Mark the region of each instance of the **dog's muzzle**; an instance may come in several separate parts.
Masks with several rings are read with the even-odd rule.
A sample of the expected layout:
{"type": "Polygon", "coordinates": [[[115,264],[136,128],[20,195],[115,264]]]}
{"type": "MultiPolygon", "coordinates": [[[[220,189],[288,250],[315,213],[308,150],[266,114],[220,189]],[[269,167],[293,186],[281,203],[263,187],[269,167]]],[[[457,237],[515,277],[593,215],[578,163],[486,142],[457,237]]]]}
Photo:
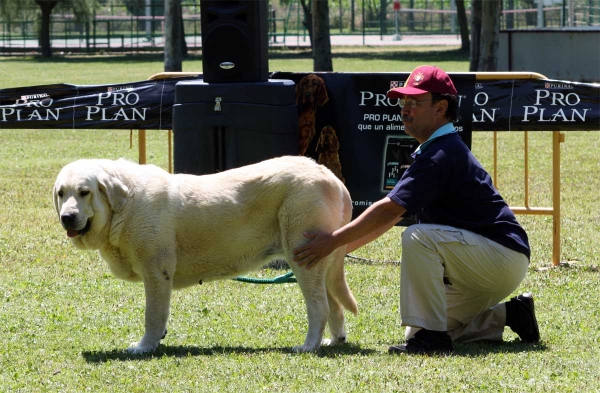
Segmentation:
{"type": "Polygon", "coordinates": [[[76,220],[77,216],[74,214],[66,214],[60,216],[62,226],[67,232],[67,236],[71,238],[83,235],[88,232],[91,226],[91,220],[89,219],[87,220],[86,225],[81,229],[77,229],[73,227],[76,225],[76,220]]]}

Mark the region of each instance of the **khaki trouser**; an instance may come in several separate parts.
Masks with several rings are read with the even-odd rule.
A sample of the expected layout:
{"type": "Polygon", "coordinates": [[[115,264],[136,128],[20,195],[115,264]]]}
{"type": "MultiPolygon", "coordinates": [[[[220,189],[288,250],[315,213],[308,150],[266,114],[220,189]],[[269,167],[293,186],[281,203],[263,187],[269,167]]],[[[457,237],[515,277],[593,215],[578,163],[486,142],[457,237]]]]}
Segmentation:
{"type": "Polygon", "coordinates": [[[525,255],[507,248],[482,236],[469,231],[443,225],[417,224],[408,227],[402,235],[401,289],[400,304],[402,325],[407,326],[405,335],[407,340],[420,328],[437,331],[447,331],[453,341],[501,340],[506,320],[506,309],[503,303],[498,304],[517,288],[525,276],[529,262],[525,255]]]}

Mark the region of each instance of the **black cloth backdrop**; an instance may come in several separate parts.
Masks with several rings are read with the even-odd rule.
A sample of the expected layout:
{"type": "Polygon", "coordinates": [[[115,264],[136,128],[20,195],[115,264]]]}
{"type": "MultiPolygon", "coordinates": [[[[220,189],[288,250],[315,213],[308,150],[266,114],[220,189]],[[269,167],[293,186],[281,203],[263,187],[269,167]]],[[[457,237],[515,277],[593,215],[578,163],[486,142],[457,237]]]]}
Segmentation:
{"type": "MultiPolygon", "coordinates": [[[[397,100],[387,99],[385,95],[390,88],[402,85],[410,73],[314,73],[322,79],[326,87],[329,100],[315,111],[315,134],[306,154],[317,159],[316,145],[322,129],[327,126],[334,128],[340,143],[339,157],[345,182],[352,196],[355,216],[389,192],[411,161],[410,154],[419,143],[404,133],[397,100]]],[[[0,89],[0,132],[5,129],[172,129],[172,108],[175,103],[176,84],[181,80],[201,79],[201,75],[196,77],[175,78],[106,85],[83,85],[60,84],[4,89],[0,89]]],[[[471,147],[471,133],[478,131],[537,131],[600,130],[600,85],[551,80],[511,79],[477,80],[473,73],[450,73],[459,93],[461,120],[455,125],[465,143],[471,147]]],[[[274,72],[270,79],[287,79],[297,83],[310,73],[274,72]]]]}

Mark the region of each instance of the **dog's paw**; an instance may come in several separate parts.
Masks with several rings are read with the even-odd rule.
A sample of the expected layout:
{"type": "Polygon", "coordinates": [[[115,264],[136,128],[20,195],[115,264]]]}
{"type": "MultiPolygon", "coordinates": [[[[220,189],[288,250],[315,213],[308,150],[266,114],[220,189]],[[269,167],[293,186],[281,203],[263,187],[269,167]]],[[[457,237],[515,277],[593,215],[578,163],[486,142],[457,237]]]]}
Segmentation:
{"type": "Polygon", "coordinates": [[[157,347],[159,345],[150,345],[138,343],[132,343],[126,350],[127,353],[134,355],[138,355],[143,354],[154,351],[157,347]]]}
{"type": "Polygon", "coordinates": [[[335,346],[343,344],[346,342],[346,338],[345,336],[341,336],[334,339],[323,339],[321,346],[335,346]]]}
{"type": "Polygon", "coordinates": [[[339,336],[339,337],[331,339],[327,338],[323,339],[323,341],[321,344],[321,345],[331,347],[335,347],[336,345],[340,345],[345,343],[346,341],[346,336],[339,336]]]}
{"type": "Polygon", "coordinates": [[[291,350],[295,353],[308,353],[315,352],[319,349],[317,348],[307,348],[307,347],[303,345],[304,346],[294,346],[291,350]]]}

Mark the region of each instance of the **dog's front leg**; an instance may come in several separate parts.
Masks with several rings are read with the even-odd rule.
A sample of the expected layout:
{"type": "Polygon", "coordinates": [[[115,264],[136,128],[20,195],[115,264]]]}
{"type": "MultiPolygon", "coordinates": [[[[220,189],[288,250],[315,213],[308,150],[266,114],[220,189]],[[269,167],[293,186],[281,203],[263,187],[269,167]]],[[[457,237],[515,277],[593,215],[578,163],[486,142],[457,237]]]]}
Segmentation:
{"type": "Polygon", "coordinates": [[[145,320],[145,333],[142,339],[139,343],[134,343],[128,348],[128,352],[135,354],[140,354],[154,350],[165,336],[167,331],[167,323],[169,315],[171,294],[172,290],[172,275],[165,270],[157,273],[148,273],[144,278],[144,286],[146,299],[145,320]]]}

